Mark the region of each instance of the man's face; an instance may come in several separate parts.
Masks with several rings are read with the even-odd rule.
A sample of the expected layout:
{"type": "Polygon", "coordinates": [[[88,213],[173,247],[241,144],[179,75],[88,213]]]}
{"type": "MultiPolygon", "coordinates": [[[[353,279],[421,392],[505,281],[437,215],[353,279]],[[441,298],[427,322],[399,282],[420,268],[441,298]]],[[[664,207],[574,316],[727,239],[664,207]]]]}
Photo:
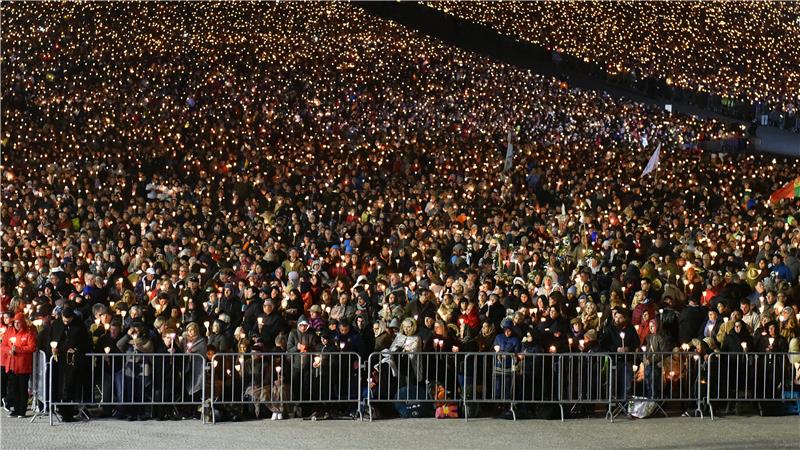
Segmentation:
{"type": "Polygon", "coordinates": [[[620,326],[624,326],[626,323],[626,317],[623,313],[617,312],[615,312],[614,317],[614,321],[615,325],[620,326]]]}
{"type": "Polygon", "coordinates": [[[750,306],[749,302],[744,302],[746,303],[742,303],[740,307],[743,314],[749,314],[750,310],[750,306]]]}
{"type": "Polygon", "coordinates": [[[69,325],[73,320],[74,319],[73,317],[69,317],[69,318],[65,316],[62,316],[62,321],[65,325],[69,325]]]}

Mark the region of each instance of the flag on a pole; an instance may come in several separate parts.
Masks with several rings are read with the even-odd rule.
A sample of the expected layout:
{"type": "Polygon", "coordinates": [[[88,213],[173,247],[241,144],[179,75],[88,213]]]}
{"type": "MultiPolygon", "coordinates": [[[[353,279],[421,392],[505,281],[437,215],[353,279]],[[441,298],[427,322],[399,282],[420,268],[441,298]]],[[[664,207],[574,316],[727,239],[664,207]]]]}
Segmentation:
{"type": "Polygon", "coordinates": [[[776,203],[782,199],[791,199],[800,197],[800,176],[791,181],[783,187],[773,192],[769,199],[771,203],[776,203]]]}
{"type": "Polygon", "coordinates": [[[513,160],[513,147],[511,142],[512,134],[511,128],[508,132],[507,145],[507,150],[505,158],[505,163],[503,171],[505,172],[511,169],[513,160]]]}
{"type": "Polygon", "coordinates": [[[660,151],[661,147],[661,143],[659,142],[658,146],[652,155],[641,176],[642,177],[646,176],[646,175],[655,170],[659,162],[660,151]]]}

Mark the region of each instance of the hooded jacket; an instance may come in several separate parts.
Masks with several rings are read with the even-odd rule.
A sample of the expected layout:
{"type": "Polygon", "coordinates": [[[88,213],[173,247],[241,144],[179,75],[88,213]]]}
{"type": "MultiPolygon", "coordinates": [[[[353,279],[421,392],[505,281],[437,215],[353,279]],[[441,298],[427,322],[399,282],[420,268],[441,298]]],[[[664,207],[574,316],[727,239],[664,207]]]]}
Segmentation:
{"type": "Polygon", "coordinates": [[[3,338],[1,351],[5,356],[5,373],[12,372],[16,374],[29,374],[32,372],[33,358],[33,354],[37,349],[36,340],[36,334],[34,330],[28,327],[27,323],[23,319],[20,331],[13,326],[8,328],[3,338]],[[10,354],[12,345],[14,346],[14,355],[10,354]]]}

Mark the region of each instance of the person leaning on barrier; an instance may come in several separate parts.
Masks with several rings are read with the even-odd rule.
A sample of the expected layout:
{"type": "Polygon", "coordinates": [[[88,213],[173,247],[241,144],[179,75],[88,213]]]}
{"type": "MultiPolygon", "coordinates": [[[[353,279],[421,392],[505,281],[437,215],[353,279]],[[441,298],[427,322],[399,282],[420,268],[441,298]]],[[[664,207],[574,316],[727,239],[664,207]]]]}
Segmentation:
{"type": "Polygon", "coordinates": [[[10,399],[11,412],[10,417],[24,417],[26,413],[28,400],[28,383],[33,369],[33,353],[37,350],[36,330],[30,327],[23,313],[15,313],[13,322],[13,326],[4,333],[0,350],[5,356],[6,362],[4,375],[8,375],[8,395],[10,399]]]}

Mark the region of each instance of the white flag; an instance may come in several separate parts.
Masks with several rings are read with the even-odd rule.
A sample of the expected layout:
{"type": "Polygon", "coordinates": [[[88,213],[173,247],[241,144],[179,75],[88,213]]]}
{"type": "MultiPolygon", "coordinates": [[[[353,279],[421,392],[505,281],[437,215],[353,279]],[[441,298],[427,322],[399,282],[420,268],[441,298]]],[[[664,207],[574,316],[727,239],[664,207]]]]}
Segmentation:
{"type": "Polygon", "coordinates": [[[661,143],[659,143],[656,149],[652,155],[641,176],[642,177],[646,176],[646,175],[655,170],[659,162],[661,143]]]}
{"type": "Polygon", "coordinates": [[[511,143],[512,132],[509,128],[508,135],[508,139],[507,137],[508,142],[507,151],[505,159],[505,163],[503,171],[505,172],[511,169],[512,165],[513,157],[513,147],[511,143]]]}

